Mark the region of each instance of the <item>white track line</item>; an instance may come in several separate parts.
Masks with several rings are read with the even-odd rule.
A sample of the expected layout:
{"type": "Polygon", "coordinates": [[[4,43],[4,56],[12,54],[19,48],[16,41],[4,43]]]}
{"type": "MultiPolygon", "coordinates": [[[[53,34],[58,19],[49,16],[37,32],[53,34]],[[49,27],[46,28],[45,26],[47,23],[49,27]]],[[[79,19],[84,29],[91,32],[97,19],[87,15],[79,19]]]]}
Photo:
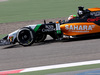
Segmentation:
{"type": "Polygon", "coordinates": [[[82,66],[87,65],[100,64],[100,60],[93,60],[91,61],[87,61],[81,62],[69,63],[63,64],[51,65],[47,66],[35,67],[31,68],[19,69],[15,70],[3,71],[0,72],[0,75],[5,75],[17,73],[21,73],[28,72],[37,71],[46,70],[53,69],[64,68],[71,67],[82,66]]]}
{"type": "Polygon", "coordinates": [[[21,73],[25,72],[38,71],[42,70],[55,69],[59,68],[72,67],[78,66],[89,65],[96,64],[100,64],[100,60],[91,60],[93,61],[88,61],[80,62],[70,63],[64,64],[52,65],[48,66],[36,67],[24,69],[24,70],[19,73],[21,73]]]}

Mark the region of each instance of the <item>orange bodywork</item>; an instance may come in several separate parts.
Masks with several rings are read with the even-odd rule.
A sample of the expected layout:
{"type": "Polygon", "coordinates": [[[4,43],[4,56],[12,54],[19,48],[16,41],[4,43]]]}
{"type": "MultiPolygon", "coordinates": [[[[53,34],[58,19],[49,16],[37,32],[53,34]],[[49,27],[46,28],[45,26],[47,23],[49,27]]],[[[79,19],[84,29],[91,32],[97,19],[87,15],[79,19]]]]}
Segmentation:
{"type": "Polygon", "coordinates": [[[97,8],[89,8],[87,9],[93,12],[94,11],[100,11],[100,8],[96,7],[97,8]]]}
{"type": "Polygon", "coordinates": [[[94,23],[90,22],[82,22],[84,23],[80,22],[82,23],[71,23],[63,24],[60,26],[61,30],[62,31],[64,35],[72,36],[77,35],[82,35],[87,34],[96,33],[100,32],[100,26],[94,23]]]}
{"type": "Polygon", "coordinates": [[[84,34],[100,33],[100,8],[97,7],[96,8],[88,8],[89,11],[94,13],[92,13],[92,16],[95,16],[95,18],[93,17],[92,18],[88,18],[86,19],[86,22],[78,22],[77,21],[75,23],[66,23],[66,24],[62,24],[60,27],[62,32],[63,32],[64,35],[68,35],[68,36],[75,36],[75,35],[84,35],[84,34]],[[99,23],[99,24],[98,23],[99,23]],[[98,24],[98,25],[97,25],[98,24]]]}

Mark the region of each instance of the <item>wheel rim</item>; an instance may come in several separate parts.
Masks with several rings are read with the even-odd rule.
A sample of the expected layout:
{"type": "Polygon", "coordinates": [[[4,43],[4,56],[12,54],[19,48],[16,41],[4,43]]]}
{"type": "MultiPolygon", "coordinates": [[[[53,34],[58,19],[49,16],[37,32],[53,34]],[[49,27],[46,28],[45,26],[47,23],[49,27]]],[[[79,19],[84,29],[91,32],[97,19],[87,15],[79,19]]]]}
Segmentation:
{"type": "Polygon", "coordinates": [[[33,36],[31,31],[27,29],[25,30],[21,30],[18,35],[18,41],[21,43],[19,44],[26,45],[30,45],[33,41],[33,36]]]}

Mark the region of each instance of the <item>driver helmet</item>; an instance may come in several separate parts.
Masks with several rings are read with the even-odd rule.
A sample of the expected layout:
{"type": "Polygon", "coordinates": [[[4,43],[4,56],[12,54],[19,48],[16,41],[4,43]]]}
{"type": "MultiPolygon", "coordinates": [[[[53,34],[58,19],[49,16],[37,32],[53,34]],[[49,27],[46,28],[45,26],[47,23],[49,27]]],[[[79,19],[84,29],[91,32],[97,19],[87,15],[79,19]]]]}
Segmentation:
{"type": "Polygon", "coordinates": [[[84,7],[83,6],[79,6],[78,9],[80,10],[84,10],[84,7]]]}
{"type": "Polygon", "coordinates": [[[70,15],[68,18],[68,20],[74,19],[76,16],[77,15],[70,15]]]}
{"type": "Polygon", "coordinates": [[[78,13],[79,17],[82,17],[84,14],[84,7],[83,6],[79,6],[78,9],[78,13]]]}

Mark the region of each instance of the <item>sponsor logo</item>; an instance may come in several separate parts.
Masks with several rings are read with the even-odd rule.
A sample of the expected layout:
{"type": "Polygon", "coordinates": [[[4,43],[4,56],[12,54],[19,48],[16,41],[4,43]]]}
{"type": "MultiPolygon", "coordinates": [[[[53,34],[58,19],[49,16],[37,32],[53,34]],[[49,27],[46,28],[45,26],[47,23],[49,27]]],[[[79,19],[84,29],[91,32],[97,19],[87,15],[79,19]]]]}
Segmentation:
{"type": "Polygon", "coordinates": [[[70,32],[70,31],[73,32],[89,32],[91,29],[92,31],[95,26],[96,25],[66,25],[65,28],[67,30],[70,32]]]}
{"type": "Polygon", "coordinates": [[[100,11],[96,11],[98,12],[91,12],[90,15],[95,16],[100,16],[100,11]]]}
{"type": "Polygon", "coordinates": [[[53,25],[45,25],[45,28],[42,29],[42,32],[48,32],[56,30],[55,29],[53,25]]]}
{"type": "Polygon", "coordinates": [[[89,22],[99,21],[100,19],[100,17],[95,17],[97,18],[90,18],[86,20],[89,22]]]}
{"type": "Polygon", "coordinates": [[[9,36],[9,41],[12,42],[14,37],[13,36],[9,36]]]}

